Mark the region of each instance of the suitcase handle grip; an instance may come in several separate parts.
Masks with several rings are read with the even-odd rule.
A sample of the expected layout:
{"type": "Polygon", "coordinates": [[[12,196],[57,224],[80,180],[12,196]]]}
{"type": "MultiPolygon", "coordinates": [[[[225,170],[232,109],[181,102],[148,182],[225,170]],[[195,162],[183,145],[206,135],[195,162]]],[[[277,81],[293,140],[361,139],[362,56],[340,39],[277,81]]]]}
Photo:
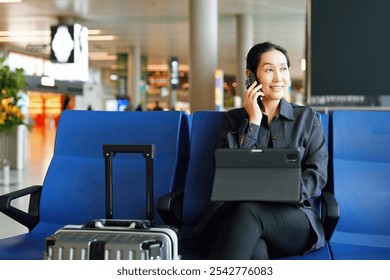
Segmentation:
{"type": "Polygon", "coordinates": [[[155,145],[153,144],[140,145],[128,144],[103,144],[103,155],[105,159],[106,195],[106,219],[113,219],[113,197],[112,174],[112,160],[116,153],[142,153],[146,161],[146,174],[147,178],[146,183],[146,211],[147,209],[146,218],[150,221],[150,225],[153,226],[154,224],[154,204],[153,181],[153,159],[155,156],[155,145]]]}
{"type": "Polygon", "coordinates": [[[119,230],[138,229],[145,229],[149,227],[150,225],[150,221],[146,220],[127,220],[107,219],[101,219],[97,220],[94,220],[87,224],[87,227],[92,228],[104,229],[113,230],[119,230]]]}
{"type": "Polygon", "coordinates": [[[149,157],[153,159],[155,156],[155,145],[153,144],[140,145],[130,144],[104,144],[103,147],[103,151],[104,157],[105,157],[109,156],[114,157],[116,153],[141,153],[143,154],[145,158],[150,158],[149,157]]]}

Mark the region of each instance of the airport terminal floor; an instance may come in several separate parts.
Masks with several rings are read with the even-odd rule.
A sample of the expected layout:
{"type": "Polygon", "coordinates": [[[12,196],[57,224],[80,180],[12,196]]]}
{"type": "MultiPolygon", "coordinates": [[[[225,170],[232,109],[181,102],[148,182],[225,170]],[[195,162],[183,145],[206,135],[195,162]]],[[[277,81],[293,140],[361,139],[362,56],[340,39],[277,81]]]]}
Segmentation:
{"type": "MultiPolygon", "coordinates": [[[[0,195],[12,191],[34,185],[42,185],[46,171],[52,157],[56,130],[55,128],[48,128],[40,126],[35,126],[29,134],[29,159],[27,167],[20,171],[13,169],[10,170],[10,179],[8,184],[4,184],[4,175],[2,170],[0,173],[0,195]]],[[[19,224],[6,216],[2,213],[0,213],[0,224],[2,225],[0,228],[0,238],[2,238],[25,232],[27,232],[27,228],[19,224]]],[[[27,200],[23,198],[17,201],[19,207],[23,209],[27,209],[27,200]]]]}

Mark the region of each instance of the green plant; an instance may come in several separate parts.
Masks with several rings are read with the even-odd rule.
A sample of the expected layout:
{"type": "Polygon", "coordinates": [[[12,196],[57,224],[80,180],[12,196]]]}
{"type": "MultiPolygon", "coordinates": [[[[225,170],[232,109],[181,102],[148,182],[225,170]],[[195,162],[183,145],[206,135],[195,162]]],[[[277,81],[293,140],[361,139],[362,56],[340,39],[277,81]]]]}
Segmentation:
{"type": "Polygon", "coordinates": [[[22,68],[17,68],[13,70],[8,66],[3,64],[6,58],[5,56],[0,58],[0,131],[17,125],[24,124],[25,116],[21,113],[21,109],[19,105],[18,105],[20,97],[19,95],[19,91],[24,91],[26,86],[24,71],[22,68]]]}

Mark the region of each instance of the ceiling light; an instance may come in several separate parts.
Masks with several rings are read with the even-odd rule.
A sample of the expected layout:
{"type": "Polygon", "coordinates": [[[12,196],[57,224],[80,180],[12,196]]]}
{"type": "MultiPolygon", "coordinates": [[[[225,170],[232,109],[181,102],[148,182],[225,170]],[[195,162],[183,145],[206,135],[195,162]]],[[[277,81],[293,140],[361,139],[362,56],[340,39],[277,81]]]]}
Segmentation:
{"type": "Polygon", "coordinates": [[[19,3],[23,1],[24,0],[0,0],[0,3],[19,3]]]}
{"type": "Polygon", "coordinates": [[[306,59],[304,58],[303,57],[300,61],[301,72],[302,70],[303,72],[306,71],[306,67],[307,67],[306,63],[306,59]]]}
{"type": "MultiPolygon", "coordinates": [[[[0,36],[49,36],[51,35],[51,31],[49,30],[15,30],[13,31],[0,31],[0,36]]],[[[96,30],[88,30],[88,35],[97,35],[101,34],[101,30],[94,29],[96,30]]]]}
{"type": "Polygon", "coordinates": [[[94,57],[89,57],[90,60],[97,61],[101,61],[116,60],[117,58],[117,56],[115,55],[108,55],[110,56],[94,57]]]}
{"type": "Polygon", "coordinates": [[[41,85],[49,87],[54,87],[55,85],[55,79],[51,77],[50,77],[45,76],[41,77],[41,85]]]}
{"type": "Polygon", "coordinates": [[[111,35],[101,35],[99,36],[89,36],[88,39],[90,41],[107,41],[114,40],[115,38],[115,36],[111,35]]]}
{"type": "Polygon", "coordinates": [[[14,37],[0,37],[0,42],[30,42],[36,40],[40,40],[44,39],[50,42],[50,37],[45,38],[45,37],[27,36],[21,37],[23,36],[18,36],[14,37]]]}
{"type": "Polygon", "coordinates": [[[14,37],[25,36],[50,36],[51,33],[50,30],[27,30],[23,31],[21,30],[18,30],[14,31],[0,31],[0,36],[10,36],[14,37]]]}
{"type": "Polygon", "coordinates": [[[108,55],[108,52],[91,52],[90,51],[89,56],[104,56],[108,55]]]}
{"type": "Polygon", "coordinates": [[[116,60],[117,58],[117,56],[115,55],[111,55],[106,52],[93,52],[89,53],[89,59],[92,60],[116,60]]]}
{"type": "Polygon", "coordinates": [[[97,35],[101,34],[101,30],[96,29],[94,30],[88,30],[88,35],[97,35]]]}
{"type": "MultiPolygon", "coordinates": [[[[45,40],[50,42],[51,39],[50,36],[33,36],[35,35],[29,36],[24,36],[20,35],[14,36],[1,36],[0,34],[0,42],[27,42],[35,40],[45,40]]],[[[90,41],[107,41],[114,40],[116,36],[109,35],[105,35],[107,36],[89,36],[88,39],[90,41]]]]}

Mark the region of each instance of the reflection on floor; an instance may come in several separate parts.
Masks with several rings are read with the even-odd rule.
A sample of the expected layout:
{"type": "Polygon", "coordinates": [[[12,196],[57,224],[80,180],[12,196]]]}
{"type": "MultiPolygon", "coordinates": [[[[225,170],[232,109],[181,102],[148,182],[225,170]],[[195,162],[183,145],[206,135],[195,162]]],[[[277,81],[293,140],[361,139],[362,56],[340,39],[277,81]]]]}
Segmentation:
{"type": "MultiPolygon", "coordinates": [[[[27,167],[20,171],[11,169],[9,183],[5,184],[2,169],[0,172],[0,195],[6,193],[29,186],[36,185],[42,185],[49,164],[53,153],[54,143],[56,130],[51,128],[38,127],[34,127],[29,134],[29,163],[27,167]]],[[[11,236],[22,233],[27,232],[27,229],[23,226],[17,223],[5,215],[0,212],[0,238],[11,236]]],[[[25,197],[15,201],[13,205],[26,211],[28,201],[25,197]]]]}

